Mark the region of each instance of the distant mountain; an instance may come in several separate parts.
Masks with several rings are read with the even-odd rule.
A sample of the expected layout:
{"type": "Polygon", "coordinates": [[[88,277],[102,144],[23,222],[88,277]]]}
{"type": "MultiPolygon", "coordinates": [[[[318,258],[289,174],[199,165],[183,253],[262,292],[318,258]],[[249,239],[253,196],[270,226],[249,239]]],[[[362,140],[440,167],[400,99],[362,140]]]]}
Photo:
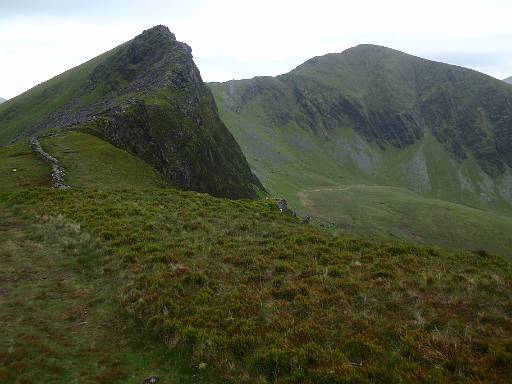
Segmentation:
{"type": "Polygon", "coordinates": [[[1,104],[6,101],[8,100],[0,97],[0,104],[1,104]]]}
{"type": "Polygon", "coordinates": [[[504,79],[504,81],[510,84],[512,84],[512,75],[511,77],[507,77],[509,78],[504,79]]]}
{"type": "Polygon", "coordinates": [[[28,136],[56,128],[77,129],[98,135],[119,147],[129,151],[146,161],[166,177],[181,187],[228,197],[255,197],[261,186],[251,171],[238,145],[219,117],[212,94],[202,81],[199,71],[193,61],[190,47],[178,41],[166,26],[157,26],[143,33],[132,40],[52,79],[15,98],[11,102],[0,107],[0,145],[28,136]]]}
{"type": "MultiPolygon", "coordinates": [[[[362,45],[338,54],[330,54],[309,60],[289,73],[275,77],[257,77],[253,79],[211,84],[222,118],[239,142],[255,172],[270,191],[285,196],[303,212],[315,213],[349,230],[427,241],[428,233],[439,230],[435,238],[449,243],[441,225],[434,229],[429,223],[411,234],[411,229],[425,217],[436,221],[446,210],[425,209],[426,214],[418,219],[417,204],[392,215],[388,205],[376,205],[370,209],[366,197],[376,204],[375,190],[354,195],[355,201],[346,199],[349,194],[346,189],[355,185],[368,185],[403,188],[416,192],[415,199],[430,197],[480,208],[511,211],[512,204],[512,89],[502,82],[472,70],[422,59],[395,50],[373,45],[362,45]],[[362,215],[367,215],[368,222],[363,224],[362,215]]],[[[392,196],[396,190],[381,189],[383,198],[392,196]]],[[[462,221],[453,216],[454,228],[462,221]]]]}

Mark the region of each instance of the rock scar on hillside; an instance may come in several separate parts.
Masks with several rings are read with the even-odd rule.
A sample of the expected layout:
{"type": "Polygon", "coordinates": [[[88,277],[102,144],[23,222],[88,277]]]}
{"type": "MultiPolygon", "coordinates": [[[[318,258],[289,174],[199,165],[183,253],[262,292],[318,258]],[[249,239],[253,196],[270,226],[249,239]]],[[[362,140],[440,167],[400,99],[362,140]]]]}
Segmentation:
{"type": "Polygon", "coordinates": [[[32,136],[29,140],[29,144],[36,154],[51,165],[52,169],[51,178],[52,183],[52,187],[56,189],[64,189],[71,187],[65,183],[64,179],[65,171],[63,167],[59,164],[58,160],[43,150],[43,149],[38,139],[32,136]]]}

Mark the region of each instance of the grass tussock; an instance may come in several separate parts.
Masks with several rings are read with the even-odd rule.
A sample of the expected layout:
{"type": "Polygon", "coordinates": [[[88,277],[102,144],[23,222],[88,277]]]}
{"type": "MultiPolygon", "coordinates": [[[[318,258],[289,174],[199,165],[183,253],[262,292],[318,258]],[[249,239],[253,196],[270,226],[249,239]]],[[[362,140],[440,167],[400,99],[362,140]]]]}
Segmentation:
{"type": "Polygon", "coordinates": [[[450,252],[398,243],[381,243],[332,235],[282,215],[270,201],[230,201],[193,193],[168,190],[106,192],[69,190],[65,191],[35,190],[5,195],[9,203],[68,218],[87,230],[105,248],[104,267],[119,277],[118,298],[127,312],[143,322],[147,328],[173,348],[190,354],[191,365],[199,369],[214,366],[225,381],[240,382],[310,383],[421,382],[507,382],[512,380],[512,266],[507,260],[487,254],[450,252]]]}

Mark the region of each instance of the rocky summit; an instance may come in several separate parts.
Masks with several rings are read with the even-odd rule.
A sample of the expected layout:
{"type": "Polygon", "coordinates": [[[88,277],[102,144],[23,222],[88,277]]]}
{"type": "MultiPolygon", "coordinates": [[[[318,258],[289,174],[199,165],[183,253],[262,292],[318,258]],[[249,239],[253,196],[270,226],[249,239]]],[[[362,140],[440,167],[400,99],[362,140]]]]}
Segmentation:
{"type": "Polygon", "coordinates": [[[94,134],[143,159],[168,179],[181,187],[227,197],[254,197],[263,188],[251,171],[239,147],[218,116],[216,105],[210,91],[203,83],[199,71],[194,63],[190,46],[176,40],[174,35],[166,26],[157,26],[145,31],[134,39],[21,95],[0,109],[0,143],[6,144],[26,136],[39,135],[49,130],[76,129],[94,134]]]}

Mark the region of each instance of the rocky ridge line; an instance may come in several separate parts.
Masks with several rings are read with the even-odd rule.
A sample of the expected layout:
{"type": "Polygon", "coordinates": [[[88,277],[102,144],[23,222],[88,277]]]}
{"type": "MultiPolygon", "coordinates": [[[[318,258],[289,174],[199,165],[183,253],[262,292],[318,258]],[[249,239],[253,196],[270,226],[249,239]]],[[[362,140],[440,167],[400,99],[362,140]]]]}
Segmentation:
{"type": "Polygon", "coordinates": [[[51,179],[52,181],[52,187],[56,189],[66,189],[71,187],[65,183],[64,179],[65,171],[56,158],[44,151],[38,139],[34,137],[29,138],[29,143],[34,152],[45,161],[49,163],[52,167],[51,179]]]}

